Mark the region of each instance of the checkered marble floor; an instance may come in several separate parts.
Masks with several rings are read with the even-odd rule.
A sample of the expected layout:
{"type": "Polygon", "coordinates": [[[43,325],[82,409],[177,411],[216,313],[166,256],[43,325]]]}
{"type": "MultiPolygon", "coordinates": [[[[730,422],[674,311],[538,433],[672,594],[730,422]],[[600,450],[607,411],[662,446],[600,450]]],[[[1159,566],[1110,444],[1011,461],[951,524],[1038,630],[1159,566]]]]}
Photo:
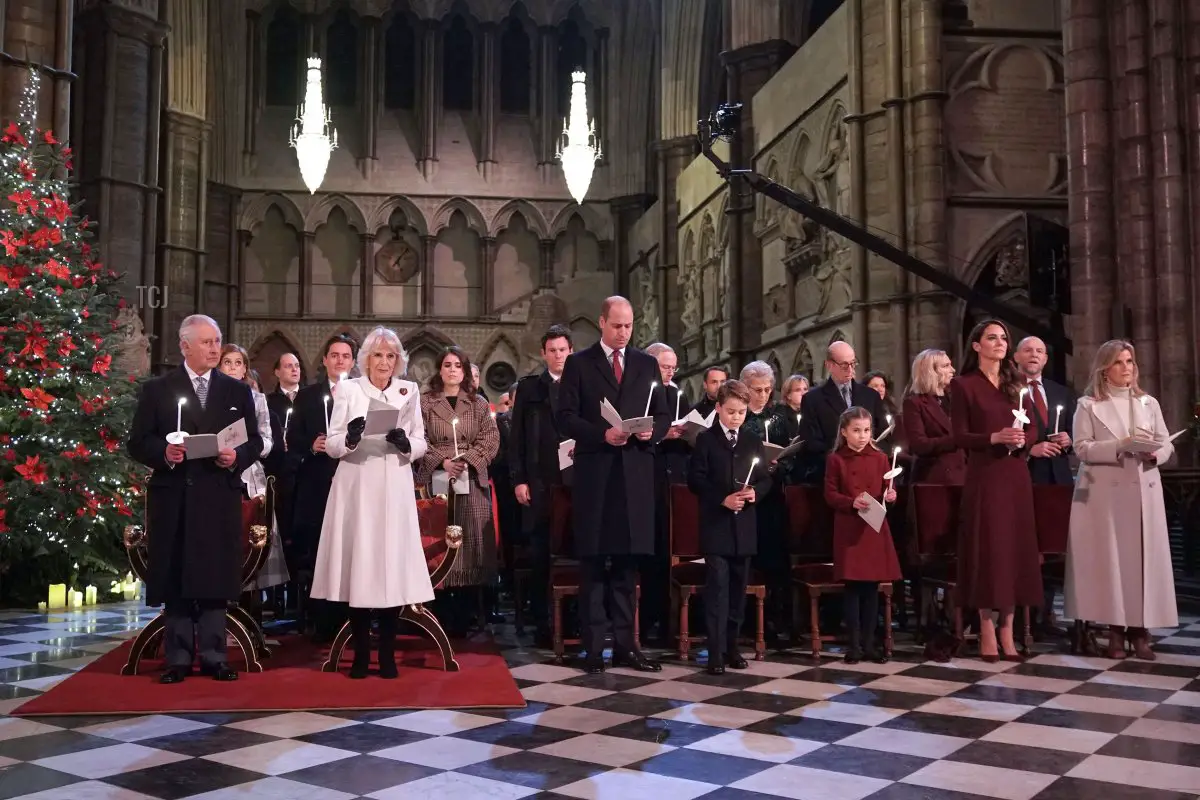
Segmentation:
{"type": "MultiPolygon", "coordinates": [[[[615,669],[597,677],[553,664],[547,653],[517,646],[506,630],[498,634],[529,707],[514,711],[234,714],[22,719],[0,715],[0,798],[141,800],[147,798],[338,800],[342,798],[506,798],[549,797],[673,800],[787,797],[802,800],[1031,800],[1162,800],[1200,797],[1200,620],[1189,616],[1178,630],[1156,631],[1157,663],[1073,657],[1044,646],[1037,657],[1021,665],[965,659],[948,664],[924,663],[916,647],[904,647],[889,665],[845,665],[836,655],[816,664],[799,653],[782,654],[719,678],[670,662],[656,675],[615,669]]],[[[130,604],[52,616],[15,612],[0,613],[0,714],[7,714],[128,637],[153,614],[130,604]]]]}

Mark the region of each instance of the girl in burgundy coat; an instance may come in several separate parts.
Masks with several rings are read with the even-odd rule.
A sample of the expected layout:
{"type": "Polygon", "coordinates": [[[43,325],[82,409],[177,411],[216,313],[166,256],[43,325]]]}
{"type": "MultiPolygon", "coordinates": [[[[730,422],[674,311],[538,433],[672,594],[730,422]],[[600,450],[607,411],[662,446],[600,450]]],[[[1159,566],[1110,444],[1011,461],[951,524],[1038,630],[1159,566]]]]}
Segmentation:
{"type": "Polygon", "coordinates": [[[867,409],[855,406],[848,409],[840,416],[838,438],[826,464],[824,496],[835,517],[833,541],[835,579],[844,582],[845,622],[851,644],[844,661],[848,664],[858,663],[864,656],[876,663],[886,663],[886,653],[876,650],[874,642],[878,618],[879,583],[901,579],[901,570],[886,520],[879,531],[873,530],[857,512],[870,506],[869,497],[889,503],[895,501],[897,492],[887,487],[884,476],[889,470],[888,458],[872,444],[872,416],[867,409]]]}

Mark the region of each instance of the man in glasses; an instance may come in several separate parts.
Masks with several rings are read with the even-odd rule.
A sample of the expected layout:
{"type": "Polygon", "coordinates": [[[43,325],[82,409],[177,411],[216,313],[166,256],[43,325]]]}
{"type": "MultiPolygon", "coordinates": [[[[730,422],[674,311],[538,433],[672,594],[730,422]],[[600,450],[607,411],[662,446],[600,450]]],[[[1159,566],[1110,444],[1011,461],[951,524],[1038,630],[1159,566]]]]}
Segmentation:
{"type": "Polygon", "coordinates": [[[800,434],[804,440],[803,452],[806,482],[819,482],[823,480],[825,460],[836,439],[840,415],[853,405],[870,410],[873,421],[873,436],[878,437],[887,427],[886,414],[879,395],[876,391],[855,380],[858,363],[853,347],[844,341],[835,341],[828,347],[824,364],[828,379],[805,394],[801,404],[800,434]]]}

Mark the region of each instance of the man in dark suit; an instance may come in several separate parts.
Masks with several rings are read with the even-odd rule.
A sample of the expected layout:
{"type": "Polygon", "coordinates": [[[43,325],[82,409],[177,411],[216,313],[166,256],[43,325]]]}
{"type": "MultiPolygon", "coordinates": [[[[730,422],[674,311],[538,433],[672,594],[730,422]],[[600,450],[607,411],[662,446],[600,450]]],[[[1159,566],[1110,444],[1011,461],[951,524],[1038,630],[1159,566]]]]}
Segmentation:
{"type": "Polygon", "coordinates": [[[204,315],[191,315],[182,322],[179,333],[184,365],[142,386],[126,449],[132,458],[153,470],[148,483],[147,526],[149,546],[147,596],[149,605],[164,604],[164,643],[166,668],[161,683],[180,683],[190,674],[198,651],[201,672],[219,681],[236,681],[237,675],[226,659],[226,609],[241,593],[241,565],[245,545],[242,518],[242,472],[257,460],[265,446],[258,430],[250,387],[217,371],[222,341],[218,323],[204,315]],[[186,438],[169,444],[168,437],[180,430],[190,435],[217,434],[238,420],[244,421],[247,441],[233,449],[222,445],[215,458],[186,459],[186,438]]]}
{"type": "Polygon", "coordinates": [[[1068,485],[1074,483],[1068,453],[1072,442],[1071,435],[1077,399],[1074,393],[1067,387],[1044,378],[1043,371],[1048,359],[1046,346],[1040,338],[1031,336],[1021,340],[1014,354],[1014,358],[1024,377],[1035,412],[1030,415],[1037,434],[1030,452],[1029,466],[1033,483],[1044,485],[1068,485]]]}
{"type": "MultiPolygon", "coordinates": [[[[1034,412],[1029,415],[1036,433],[1028,462],[1032,482],[1037,485],[1072,485],[1074,480],[1068,453],[1072,442],[1071,434],[1077,399],[1074,393],[1067,387],[1044,378],[1043,371],[1049,357],[1044,341],[1034,336],[1028,336],[1020,341],[1014,353],[1014,359],[1024,378],[1029,394],[1026,403],[1032,402],[1034,412]]],[[[1054,633],[1054,583],[1044,580],[1044,603],[1039,613],[1042,627],[1054,633]]]]}
{"type": "Polygon", "coordinates": [[[567,358],[561,383],[558,417],[562,434],[576,441],[572,501],[574,545],[581,561],[580,616],[588,673],[596,674],[604,671],[603,648],[609,617],[605,602],[606,588],[611,599],[614,665],[624,665],[640,671],[661,671],[661,666],[643,656],[636,646],[633,627],[638,558],[653,554],[655,537],[654,444],[665,436],[672,420],[662,391],[652,391],[660,379],[656,359],[628,345],[634,320],[632,305],[623,297],[609,297],[604,303],[599,321],[601,341],[567,358]],[[607,400],[624,420],[643,417],[649,404],[654,429],[633,436],[609,425],[600,413],[603,400],[607,400]]]}
{"type": "Polygon", "coordinates": [[[829,377],[825,383],[812,389],[804,395],[801,404],[800,434],[804,440],[802,454],[796,457],[804,462],[796,465],[803,470],[803,482],[818,483],[823,480],[826,455],[832,450],[839,429],[838,422],[842,413],[852,406],[864,407],[872,414],[873,436],[878,437],[887,428],[886,414],[878,392],[856,381],[855,376],[858,365],[854,349],[847,342],[838,341],[831,344],[826,352],[825,367],[829,377]]]}
{"type": "MultiPolygon", "coordinates": [[[[286,438],[301,377],[300,363],[297,355],[289,352],[280,355],[274,366],[274,374],[277,379],[277,387],[266,396],[274,445],[263,463],[266,474],[274,478],[275,516],[290,574],[294,576],[298,570],[292,528],[295,481],[299,458],[296,454],[290,453],[286,446],[286,438]]],[[[294,590],[289,593],[294,604],[294,590]]]]}
{"type": "Polygon", "coordinates": [[[565,363],[573,348],[570,329],[555,324],[541,337],[541,351],[544,367],[541,373],[523,378],[518,382],[513,397],[508,459],[515,499],[522,509],[521,536],[531,552],[530,608],[539,642],[548,642],[550,637],[548,590],[550,562],[550,528],[552,495],[556,486],[569,485],[572,469],[559,471],[558,445],[569,437],[561,434],[556,414],[560,406],[561,380],[565,363]]]}
{"type": "Polygon", "coordinates": [[[694,407],[704,419],[715,409],[717,392],[719,388],[730,376],[729,371],[724,367],[715,366],[705,370],[703,381],[704,395],[694,407]]]}
{"type": "MultiPolygon", "coordinates": [[[[299,459],[296,469],[295,492],[292,523],[293,545],[301,573],[311,573],[316,557],[327,500],[338,462],[325,454],[327,414],[331,412],[338,381],[353,368],[358,344],[347,336],[338,334],[325,342],[322,357],[323,376],[319,376],[318,382],[300,389],[296,396],[286,438],[288,455],[299,459]]],[[[327,608],[316,619],[318,641],[331,640],[340,624],[339,615],[327,608]]],[[[301,602],[306,604],[308,586],[301,588],[301,602]]]]}

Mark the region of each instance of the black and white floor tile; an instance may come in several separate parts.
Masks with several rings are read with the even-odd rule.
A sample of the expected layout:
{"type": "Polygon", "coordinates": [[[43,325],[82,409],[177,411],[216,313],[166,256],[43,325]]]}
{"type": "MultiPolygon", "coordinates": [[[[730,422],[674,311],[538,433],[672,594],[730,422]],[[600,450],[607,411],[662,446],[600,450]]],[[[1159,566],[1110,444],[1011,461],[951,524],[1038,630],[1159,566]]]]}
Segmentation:
{"type": "Polygon", "coordinates": [[[1136,800],[1179,800],[1200,797],[1200,618],[1186,617],[1178,630],[1155,631],[1159,659],[1154,663],[1074,657],[1044,645],[1028,663],[924,662],[915,647],[902,647],[892,663],[844,665],[835,655],[817,664],[798,652],[775,655],[743,672],[712,678],[694,666],[668,662],[660,674],[642,674],[617,668],[597,677],[553,664],[547,653],[517,646],[508,631],[497,633],[529,707],[510,711],[359,712],[24,718],[6,716],[29,698],[48,689],[134,633],[153,613],[129,604],[51,616],[16,612],[0,613],[0,798],[67,800],[231,799],[284,800],[516,798],[537,797],[632,800],[746,800],[779,797],[801,800],[1136,800]]]}

